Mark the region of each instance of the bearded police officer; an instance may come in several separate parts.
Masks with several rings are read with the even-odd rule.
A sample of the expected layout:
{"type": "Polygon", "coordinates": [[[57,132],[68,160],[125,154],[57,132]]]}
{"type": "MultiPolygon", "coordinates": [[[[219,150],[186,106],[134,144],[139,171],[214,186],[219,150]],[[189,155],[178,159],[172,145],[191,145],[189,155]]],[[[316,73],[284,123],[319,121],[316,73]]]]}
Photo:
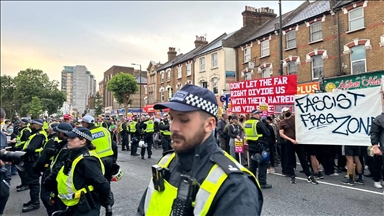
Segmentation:
{"type": "Polygon", "coordinates": [[[260,215],[263,202],[262,194],[258,183],[254,175],[248,170],[243,167],[234,159],[218,147],[212,133],[217,121],[218,104],[215,96],[210,90],[193,85],[186,85],[179,90],[169,102],[155,105],[154,109],[161,109],[170,108],[170,129],[172,141],[172,146],[175,152],[167,154],[161,159],[157,165],[152,166],[153,177],[139,204],[138,215],[260,215]]]}

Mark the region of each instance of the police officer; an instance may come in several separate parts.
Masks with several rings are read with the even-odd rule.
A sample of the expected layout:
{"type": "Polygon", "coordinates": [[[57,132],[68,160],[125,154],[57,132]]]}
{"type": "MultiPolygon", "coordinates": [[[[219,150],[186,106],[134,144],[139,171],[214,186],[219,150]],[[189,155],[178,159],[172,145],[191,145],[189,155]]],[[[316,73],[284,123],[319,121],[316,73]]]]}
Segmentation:
{"type": "Polygon", "coordinates": [[[256,170],[258,167],[258,179],[260,183],[262,189],[272,188],[271,184],[267,184],[267,170],[269,163],[269,159],[266,154],[269,154],[269,148],[268,144],[267,139],[270,135],[270,131],[266,128],[265,124],[260,121],[262,111],[257,110],[253,110],[250,115],[250,119],[244,123],[244,130],[246,138],[244,139],[247,141],[249,154],[251,157],[249,170],[256,175],[256,170]]]}
{"type": "MultiPolygon", "coordinates": [[[[110,210],[110,205],[108,197],[110,193],[110,186],[104,175],[105,168],[101,160],[95,150],[96,148],[92,143],[92,133],[86,128],[82,127],[77,129],[75,128],[70,132],[65,133],[68,138],[68,142],[67,146],[70,152],[69,156],[66,160],[64,164],[60,169],[56,176],[52,174],[48,177],[45,184],[49,187],[56,187],[59,195],[58,196],[68,208],[66,215],[100,215],[100,209],[101,205],[110,210]]],[[[106,215],[112,215],[112,211],[108,210],[106,215]]]]}
{"type": "Polygon", "coordinates": [[[128,131],[126,122],[123,119],[120,124],[120,134],[122,142],[122,151],[126,151],[125,150],[129,151],[128,135],[128,131]]]}
{"type": "Polygon", "coordinates": [[[168,114],[164,114],[163,116],[163,120],[161,121],[159,126],[161,135],[161,143],[163,150],[163,152],[166,152],[172,149],[171,144],[171,134],[169,130],[169,127],[168,114]]]}
{"type": "Polygon", "coordinates": [[[43,121],[39,119],[34,119],[30,124],[31,129],[32,131],[30,136],[28,140],[24,145],[23,149],[26,153],[24,157],[24,168],[27,174],[27,181],[30,192],[30,201],[23,204],[22,212],[27,212],[38,209],[40,208],[39,195],[40,190],[40,186],[39,182],[40,174],[35,173],[33,170],[33,166],[36,161],[37,160],[42,147],[45,143],[47,141],[48,137],[47,133],[42,129],[43,125],[43,121]]]}
{"type": "Polygon", "coordinates": [[[186,85],[176,93],[169,102],[154,105],[154,109],[161,109],[170,108],[170,131],[175,153],[166,154],[152,169],[154,176],[140,202],[138,209],[139,215],[260,215],[263,202],[262,194],[254,175],[226,153],[221,150],[216,143],[211,131],[215,128],[218,105],[215,95],[207,89],[193,85],[186,85]]]}
{"type": "Polygon", "coordinates": [[[139,156],[139,154],[137,154],[138,145],[140,138],[140,132],[139,125],[136,118],[133,118],[129,125],[129,131],[131,138],[131,155],[134,156],[139,156]]]}
{"type": "Polygon", "coordinates": [[[150,159],[152,154],[153,135],[154,131],[154,121],[147,116],[145,116],[144,119],[145,120],[141,123],[140,128],[143,131],[144,135],[144,141],[147,145],[147,147],[146,148],[142,147],[141,150],[141,159],[144,159],[145,151],[147,148],[148,155],[148,159],[150,159]]]}

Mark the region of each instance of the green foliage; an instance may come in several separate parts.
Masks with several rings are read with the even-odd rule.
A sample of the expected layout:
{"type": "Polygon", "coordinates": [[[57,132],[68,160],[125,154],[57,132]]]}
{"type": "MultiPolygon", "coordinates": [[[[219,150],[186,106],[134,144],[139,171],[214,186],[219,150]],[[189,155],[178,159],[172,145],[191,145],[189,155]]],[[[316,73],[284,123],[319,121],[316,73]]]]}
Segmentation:
{"type": "Polygon", "coordinates": [[[0,78],[1,89],[0,92],[0,102],[1,106],[7,114],[7,118],[13,120],[16,114],[14,106],[15,100],[14,94],[16,87],[12,77],[6,75],[2,75],[0,78]]]}
{"type": "Polygon", "coordinates": [[[98,92],[97,91],[95,98],[95,115],[97,116],[101,114],[102,114],[103,110],[102,112],[103,106],[103,100],[101,96],[100,96],[98,92]]]}
{"type": "Polygon", "coordinates": [[[33,96],[32,99],[32,100],[29,106],[29,110],[28,112],[31,116],[32,119],[39,118],[40,114],[44,113],[43,112],[43,107],[40,100],[37,96],[33,96]]]}
{"type": "Polygon", "coordinates": [[[134,77],[130,74],[129,74],[121,72],[120,73],[113,76],[107,83],[107,90],[112,92],[114,97],[119,104],[123,104],[125,108],[125,110],[128,110],[128,105],[131,104],[132,100],[130,99],[131,95],[136,93],[138,90],[138,85],[134,77]]]}

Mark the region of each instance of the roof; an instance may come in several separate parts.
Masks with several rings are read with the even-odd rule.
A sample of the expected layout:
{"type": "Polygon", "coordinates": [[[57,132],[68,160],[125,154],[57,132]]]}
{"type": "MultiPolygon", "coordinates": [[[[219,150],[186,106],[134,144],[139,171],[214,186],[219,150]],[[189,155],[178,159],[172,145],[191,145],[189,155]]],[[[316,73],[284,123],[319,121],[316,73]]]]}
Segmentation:
{"type": "Polygon", "coordinates": [[[193,49],[189,52],[185,54],[179,59],[175,62],[174,63],[174,64],[178,64],[186,61],[193,58],[196,52],[197,52],[206,46],[200,46],[198,47],[197,47],[193,49]]]}
{"type": "Polygon", "coordinates": [[[328,11],[330,11],[330,5],[329,1],[314,1],[307,5],[304,9],[300,11],[288,22],[283,25],[283,27],[287,27],[292,25],[303,21],[315,16],[320,15],[328,11]]]}
{"type": "Polygon", "coordinates": [[[357,2],[360,0],[346,0],[342,1],[337,1],[333,7],[333,9],[336,8],[338,8],[351,3],[353,2],[357,2]]]}
{"type": "Polygon", "coordinates": [[[171,67],[174,63],[175,62],[182,58],[183,56],[183,54],[178,54],[180,55],[176,56],[176,58],[172,60],[165,63],[158,68],[157,67],[156,71],[160,71],[169,68],[167,67],[171,67]]]}
{"type": "Polygon", "coordinates": [[[205,46],[204,47],[204,48],[200,50],[200,51],[195,54],[195,56],[198,56],[211,51],[216,49],[222,47],[222,40],[228,37],[229,36],[225,33],[224,33],[210,43],[205,46]]]}

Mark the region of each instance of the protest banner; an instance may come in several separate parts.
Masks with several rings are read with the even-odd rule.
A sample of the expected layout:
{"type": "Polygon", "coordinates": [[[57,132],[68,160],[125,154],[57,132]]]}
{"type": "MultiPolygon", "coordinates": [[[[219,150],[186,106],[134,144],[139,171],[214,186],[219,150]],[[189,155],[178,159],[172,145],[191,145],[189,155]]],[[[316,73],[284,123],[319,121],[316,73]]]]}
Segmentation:
{"type": "Polygon", "coordinates": [[[311,94],[315,93],[316,90],[320,90],[320,86],[319,82],[309,82],[311,83],[307,83],[297,84],[297,94],[311,94]]]}
{"type": "Polygon", "coordinates": [[[350,90],[357,89],[374,87],[382,85],[381,84],[381,78],[383,74],[384,76],[384,71],[375,71],[377,72],[363,73],[355,75],[351,75],[340,77],[332,78],[328,78],[324,80],[324,83],[326,92],[331,92],[335,90],[333,89],[346,90],[350,90]]]}
{"type": "Polygon", "coordinates": [[[240,138],[240,141],[239,139],[235,139],[235,153],[243,153],[244,149],[243,148],[243,142],[240,138]]]}
{"type": "Polygon", "coordinates": [[[257,108],[261,104],[275,105],[282,104],[294,104],[294,96],[297,92],[297,78],[296,74],[292,74],[294,75],[280,76],[252,80],[248,80],[232,83],[230,83],[231,113],[248,113],[257,108]]]}
{"type": "Polygon", "coordinates": [[[296,139],[299,144],[346,145],[363,146],[371,146],[369,134],[372,123],[375,117],[381,113],[382,109],[381,101],[382,95],[379,87],[342,91],[343,90],[326,93],[299,95],[295,95],[295,111],[296,109],[295,119],[296,139]]]}

